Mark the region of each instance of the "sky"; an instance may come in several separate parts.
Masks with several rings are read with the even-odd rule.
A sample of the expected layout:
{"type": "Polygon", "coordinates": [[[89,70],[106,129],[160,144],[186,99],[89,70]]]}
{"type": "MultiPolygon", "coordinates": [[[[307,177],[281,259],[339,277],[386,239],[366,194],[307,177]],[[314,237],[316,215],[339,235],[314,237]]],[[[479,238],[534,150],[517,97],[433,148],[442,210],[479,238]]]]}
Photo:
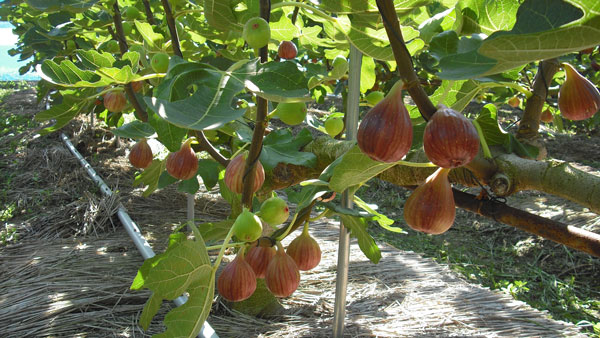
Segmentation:
{"type": "MultiPolygon", "coordinates": [[[[24,78],[18,74],[18,69],[26,64],[23,62],[18,62],[18,56],[12,57],[8,55],[8,50],[15,47],[17,40],[17,36],[12,33],[13,26],[7,22],[0,22],[0,80],[15,80],[24,78]]],[[[28,73],[26,77],[30,78],[36,74],[34,73],[28,73]]]]}

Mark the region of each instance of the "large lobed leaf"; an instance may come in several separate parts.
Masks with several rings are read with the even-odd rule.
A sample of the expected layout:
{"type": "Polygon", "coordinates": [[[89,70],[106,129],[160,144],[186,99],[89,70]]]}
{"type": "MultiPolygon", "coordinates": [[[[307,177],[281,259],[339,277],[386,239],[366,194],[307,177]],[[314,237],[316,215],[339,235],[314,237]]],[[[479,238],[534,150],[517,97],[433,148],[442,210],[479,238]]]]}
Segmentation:
{"type": "MultiPolygon", "coordinates": [[[[445,79],[465,79],[500,73],[534,61],[556,57],[600,44],[600,2],[593,0],[525,0],[518,8],[516,21],[511,30],[497,31],[486,37],[482,35],[459,39],[457,35],[450,34],[444,35],[444,43],[448,46],[459,46],[448,49],[449,53],[440,59],[441,72],[437,75],[445,79]]],[[[487,1],[474,8],[469,7],[463,20],[467,25],[468,33],[480,31],[489,33],[497,29],[507,29],[511,22],[510,17],[514,15],[514,10],[518,0],[510,1],[487,1]]]]}
{"type": "Polygon", "coordinates": [[[131,288],[136,290],[144,288],[150,289],[153,293],[145,307],[141,319],[141,324],[147,327],[151,319],[157,312],[163,299],[172,300],[187,292],[188,298],[185,304],[170,311],[163,320],[168,329],[157,337],[192,337],[198,334],[209,313],[214,293],[214,284],[215,275],[202,238],[197,238],[196,240],[182,239],[173,243],[165,252],[145,261],[134,280],[131,288]]]}

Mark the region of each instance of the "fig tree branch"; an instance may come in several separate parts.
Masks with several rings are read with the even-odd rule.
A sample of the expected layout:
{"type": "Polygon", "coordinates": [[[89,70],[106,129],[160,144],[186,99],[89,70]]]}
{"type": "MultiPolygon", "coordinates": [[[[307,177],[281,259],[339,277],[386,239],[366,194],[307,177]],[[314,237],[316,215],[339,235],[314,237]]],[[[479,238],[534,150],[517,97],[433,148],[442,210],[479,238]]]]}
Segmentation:
{"type": "Polygon", "coordinates": [[[148,0],[142,0],[146,16],[147,20],[149,24],[154,25],[156,24],[151,8],[149,3],[148,0]]]}
{"type": "Polygon", "coordinates": [[[497,221],[520,229],[567,246],[574,249],[585,252],[594,256],[600,257],[600,235],[595,233],[538,216],[509,206],[505,204],[490,200],[479,200],[473,195],[453,189],[455,203],[457,206],[483,216],[493,219],[497,221]]]}
{"type": "MultiPolygon", "coordinates": [[[[120,11],[117,0],[113,5],[114,14],[113,15],[113,19],[116,31],[115,35],[118,41],[121,55],[125,54],[128,50],[128,47],[124,33],[122,25],[122,20],[120,11]]],[[[126,95],[133,106],[137,117],[144,122],[148,122],[148,117],[147,113],[138,101],[132,86],[131,83],[126,83],[124,87],[126,95]]]]}
{"type": "Polygon", "coordinates": [[[181,50],[177,32],[175,21],[172,12],[171,7],[168,0],[161,0],[162,5],[165,12],[165,16],[167,23],[168,28],[171,36],[171,42],[174,54],[182,58],[184,57],[181,50]]]}
{"type": "MultiPolygon", "coordinates": [[[[253,174],[255,165],[261,153],[264,135],[267,124],[266,120],[268,107],[268,102],[263,98],[257,96],[257,109],[255,125],[248,155],[246,159],[245,168],[243,177],[242,198],[242,204],[250,209],[252,205],[252,199],[253,193],[252,189],[254,184],[254,175],[253,174]]],[[[260,0],[260,16],[269,23],[271,7],[270,0],[260,0]]],[[[264,63],[268,61],[268,45],[259,49],[260,59],[261,63],[264,63]]]]}
{"type": "Polygon", "coordinates": [[[542,110],[548,94],[548,89],[556,72],[559,70],[559,62],[555,57],[554,59],[542,60],[539,64],[537,73],[533,83],[533,95],[526,100],[525,109],[522,119],[520,120],[517,132],[517,136],[522,139],[532,139],[538,137],[538,132],[542,110]]]}
{"type": "Polygon", "coordinates": [[[400,77],[405,84],[406,88],[422,115],[427,121],[436,111],[436,109],[421,85],[420,81],[414,69],[411,56],[409,53],[402,35],[397,15],[395,11],[393,0],[377,0],[376,2],[380,13],[383,20],[385,29],[396,61],[400,77]]]}

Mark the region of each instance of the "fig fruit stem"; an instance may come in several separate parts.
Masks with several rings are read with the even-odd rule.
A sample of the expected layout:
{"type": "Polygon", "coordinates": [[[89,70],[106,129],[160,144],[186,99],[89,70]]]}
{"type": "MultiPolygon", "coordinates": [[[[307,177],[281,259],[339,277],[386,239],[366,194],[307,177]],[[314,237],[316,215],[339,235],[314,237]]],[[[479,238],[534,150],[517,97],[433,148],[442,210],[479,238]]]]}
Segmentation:
{"type": "Polygon", "coordinates": [[[303,228],[302,234],[304,235],[308,235],[309,225],[309,220],[307,220],[304,225],[303,228]]]}
{"type": "Polygon", "coordinates": [[[298,211],[294,216],[292,220],[283,233],[275,238],[275,241],[279,242],[287,236],[291,231],[294,227],[292,226],[295,222],[299,214],[298,211]]]}
{"type": "MultiPolygon", "coordinates": [[[[224,247],[228,248],[237,247],[241,247],[247,244],[246,242],[231,242],[233,243],[229,243],[224,247]]],[[[224,246],[222,244],[220,245],[215,245],[206,247],[207,252],[208,251],[220,249],[220,248],[224,246]]]]}
{"type": "Polygon", "coordinates": [[[507,82],[489,82],[491,83],[487,83],[481,84],[481,89],[491,88],[498,87],[506,87],[514,89],[519,92],[525,95],[526,98],[530,98],[533,94],[533,92],[529,90],[517,83],[507,82]]]}
{"type": "Polygon", "coordinates": [[[427,168],[432,167],[436,167],[438,166],[430,162],[424,163],[418,162],[414,162],[404,161],[402,160],[400,161],[395,162],[396,164],[410,167],[427,168]]]}
{"type": "Polygon", "coordinates": [[[484,156],[484,158],[488,159],[492,159],[492,155],[486,140],[482,129],[479,123],[475,120],[471,120],[471,121],[475,127],[479,136],[480,141],[484,156]]]}
{"type": "Polygon", "coordinates": [[[232,226],[229,231],[224,240],[222,244],[218,255],[213,265],[213,274],[215,274],[220,264],[223,257],[225,251],[233,235],[233,230],[234,230],[233,226],[232,226]]]}
{"type": "Polygon", "coordinates": [[[324,210],[322,213],[318,215],[313,218],[309,218],[308,221],[313,222],[318,220],[324,217],[326,217],[332,213],[333,212],[329,209],[324,210]]]}

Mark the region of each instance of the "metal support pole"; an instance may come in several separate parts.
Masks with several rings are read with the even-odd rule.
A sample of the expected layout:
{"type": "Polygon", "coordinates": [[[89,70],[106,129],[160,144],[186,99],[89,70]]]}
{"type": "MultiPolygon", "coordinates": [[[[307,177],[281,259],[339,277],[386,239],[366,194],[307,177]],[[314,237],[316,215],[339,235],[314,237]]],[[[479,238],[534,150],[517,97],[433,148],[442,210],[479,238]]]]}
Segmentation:
{"type": "MultiPolygon", "coordinates": [[[[186,194],[187,198],[187,218],[188,222],[194,222],[195,214],[195,195],[193,194],[188,193],[186,194]]],[[[192,231],[192,229],[191,229],[188,224],[188,231],[192,231]]]]}
{"type": "MultiPolygon", "coordinates": [[[[336,285],[333,327],[333,337],[343,337],[347,288],[350,238],[349,230],[340,221],[340,228],[336,285]]],[[[351,44],[350,51],[347,104],[346,119],[346,139],[351,140],[356,139],[358,120],[360,92],[360,80],[362,57],[362,53],[351,44]]],[[[352,208],[352,195],[346,191],[342,194],[342,206],[348,208],[352,208]]]]}

